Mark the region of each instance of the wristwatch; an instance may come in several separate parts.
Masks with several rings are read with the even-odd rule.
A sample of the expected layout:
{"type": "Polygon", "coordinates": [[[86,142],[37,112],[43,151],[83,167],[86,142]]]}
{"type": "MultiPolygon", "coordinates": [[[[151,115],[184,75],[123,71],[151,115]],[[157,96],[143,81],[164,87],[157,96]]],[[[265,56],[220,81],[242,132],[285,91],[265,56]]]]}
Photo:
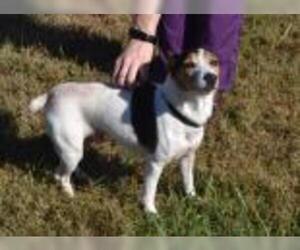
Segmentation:
{"type": "Polygon", "coordinates": [[[129,36],[130,38],[139,40],[151,43],[151,44],[156,45],[158,40],[156,36],[148,34],[140,29],[141,28],[135,27],[131,27],[129,30],[129,36]]]}

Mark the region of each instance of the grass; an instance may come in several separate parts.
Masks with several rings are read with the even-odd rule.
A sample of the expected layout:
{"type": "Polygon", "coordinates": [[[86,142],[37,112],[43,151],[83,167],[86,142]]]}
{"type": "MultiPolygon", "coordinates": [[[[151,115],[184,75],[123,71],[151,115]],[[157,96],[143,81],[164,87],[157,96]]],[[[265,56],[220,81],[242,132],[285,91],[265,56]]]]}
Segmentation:
{"type": "Polygon", "coordinates": [[[199,199],[190,200],[184,197],[179,172],[173,165],[166,169],[160,181],[157,199],[160,217],[146,216],[137,204],[137,195],[142,181],[143,161],[132,152],[128,152],[107,138],[99,143],[93,143],[87,147],[84,161],[80,164],[93,180],[91,185],[79,185],[76,197],[72,201],[62,194],[53,181],[52,175],[57,159],[47,138],[44,134],[43,120],[38,116],[33,117],[28,113],[27,106],[31,98],[62,81],[71,80],[108,81],[114,60],[126,42],[126,32],[129,22],[128,16],[82,15],[45,15],[41,16],[0,16],[0,209],[0,235],[195,235],[199,236],[214,235],[281,235],[300,235],[299,200],[300,135],[299,98],[299,31],[300,17],[296,15],[270,15],[248,16],[245,25],[242,40],[238,79],[232,92],[226,94],[224,106],[218,110],[209,125],[204,143],[197,154],[196,183],[199,199]]]}

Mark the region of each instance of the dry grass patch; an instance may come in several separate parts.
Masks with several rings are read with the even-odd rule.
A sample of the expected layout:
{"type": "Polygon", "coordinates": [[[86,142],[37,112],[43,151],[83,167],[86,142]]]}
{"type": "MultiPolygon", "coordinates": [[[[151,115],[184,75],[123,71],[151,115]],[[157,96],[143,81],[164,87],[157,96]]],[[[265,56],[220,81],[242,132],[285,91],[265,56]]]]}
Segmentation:
{"type": "Polygon", "coordinates": [[[48,140],[44,135],[43,120],[29,115],[27,106],[31,98],[62,81],[73,80],[109,80],[114,60],[125,43],[129,20],[128,16],[82,15],[45,15],[41,16],[0,16],[0,211],[0,235],[299,235],[299,151],[299,110],[299,26],[300,16],[286,15],[248,16],[243,33],[238,79],[234,90],[226,95],[224,107],[218,111],[208,128],[204,143],[198,153],[196,176],[196,186],[201,198],[195,201],[184,198],[178,169],[171,167],[166,170],[160,182],[157,202],[161,213],[159,218],[145,216],[138,206],[137,197],[142,178],[142,161],[133,153],[128,152],[107,138],[98,144],[92,144],[87,148],[82,168],[92,176],[93,186],[79,186],[76,199],[70,200],[63,196],[52,179],[52,171],[57,163],[57,159],[48,140]]]}

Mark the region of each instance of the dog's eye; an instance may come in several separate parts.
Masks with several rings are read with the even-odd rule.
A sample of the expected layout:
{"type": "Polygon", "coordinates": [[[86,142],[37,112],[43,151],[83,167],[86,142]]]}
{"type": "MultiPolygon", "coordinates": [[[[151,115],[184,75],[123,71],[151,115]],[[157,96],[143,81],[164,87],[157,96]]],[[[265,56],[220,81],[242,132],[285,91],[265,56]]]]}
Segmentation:
{"type": "Polygon", "coordinates": [[[196,63],[192,62],[187,62],[189,63],[185,63],[184,66],[186,69],[190,69],[196,67],[196,63]]]}
{"type": "Polygon", "coordinates": [[[210,65],[215,67],[219,66],[219,61],[217,59],[213,59],[211,60],[210,61],[210,65]]]}

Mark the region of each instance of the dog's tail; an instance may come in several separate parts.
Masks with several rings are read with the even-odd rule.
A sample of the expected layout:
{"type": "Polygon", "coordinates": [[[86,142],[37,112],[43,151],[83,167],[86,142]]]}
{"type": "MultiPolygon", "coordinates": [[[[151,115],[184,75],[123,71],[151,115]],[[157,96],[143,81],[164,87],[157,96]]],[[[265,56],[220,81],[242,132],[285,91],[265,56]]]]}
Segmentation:
{"type": "Polygon", "coordinates": [[[46,94],[43,94],[37,97],[32,100],[31,101],[29,107],[29,109],[33,114],[38,112],[39,111],[43,110],[47,102],[48,98],[48,94],[44,93],[46,94]]]}

